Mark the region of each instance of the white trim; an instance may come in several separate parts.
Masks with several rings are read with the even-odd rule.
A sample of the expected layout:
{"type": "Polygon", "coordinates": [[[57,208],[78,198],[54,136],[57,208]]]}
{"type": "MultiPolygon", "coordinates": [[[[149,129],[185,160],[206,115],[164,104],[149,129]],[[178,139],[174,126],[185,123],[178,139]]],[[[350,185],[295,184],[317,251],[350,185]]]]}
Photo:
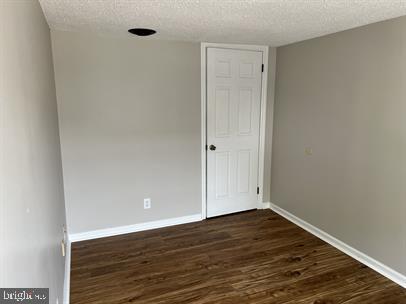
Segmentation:
{"type": "Polygon", "coordinates": [[[70,282],[71,262],[71,243],[68,237],[66,245],[65,268],[64,280],[63,297],[63,303],[65,304],[69,304],[70,294],[70,282]]]}
{"type": "Polygon", "coordinates": [[[202,185],[202,205],[201,218],[204,219],[207,217],[207,200],[206,195],[207,191],[206,168],[207,163],[206,154],[206,136],[207,138],[206,129],[207,110],[206,106],[207,102],[206,89],[207,78],[206,77],[206,70],[207,48],[210,47],[214,48],[233,49],[258,51],[262,52],[262,62],[264,65],[264,70],[262,74],[261,93],[261,111],[260,124],[259,147],[258,178],[259,193],[257,202],[258,210],[263,208],[262,199],[263,201],[264,175],[265,158],[266,124],[266,115],[268,75],[268,64],[269,46],[253,45],[225,44],[211,43],[201,43],[201,153],[202,185]]]}
{"type": "Polygon", "coordinates": [[[166,219],[162,220],[154,221],[131,225],[115,227],[113,228],[102,229],[84,232],[78,233],[69,234],[69,238],[70,242],[75,242],[94,239],[113,236],[136,232],[154,229],[177,225],[182,224],[200,221],[201,219],[201,213],[197,214],[175,218],[166,219]]]}
{"type": "Polygon", "coordinates": [[[271,209],[271,203],[269,202],[263,202],[261,210],[262,209],[271,209]]]}
{"type": "Polygon", "coordinates": [[[406,289],[406,276],[400,273],[356,249],[332,236],[331,235],[316,227],[303,220],[283,209],[271,203],[265,203],[269,205],[271,210],[272,210],[293,223],[307,231],[326,242],[333,246],[339,250],[362,263],[386,277],[406,289]]]}
{"type": "Polygon", "coordinates": [[[262,88],[261,101],[260,125],[259,150],[259,156],[258,179],[258,185],[260,190],[258,197],[258,208],[262,208],[263,202],[264,177],[265,161],[266,130],[267,98],[268,74],[268,47],[262,49],[263,54],[263,58],[264,70],[262,74],[262,83],[261,90],[262,88]]]}
{"type": "Polygon", "coordinates": [[[201,163],[202,181],[201,179],[202,185],[202,203],[201,218],[202,220],[207,217],[206,198],[206,186],[207,188],[206,179],[206,168],[207,170],[206,161],[206,79],[206,50],[207,46],[203,43],[201,45],[201,163]]]}

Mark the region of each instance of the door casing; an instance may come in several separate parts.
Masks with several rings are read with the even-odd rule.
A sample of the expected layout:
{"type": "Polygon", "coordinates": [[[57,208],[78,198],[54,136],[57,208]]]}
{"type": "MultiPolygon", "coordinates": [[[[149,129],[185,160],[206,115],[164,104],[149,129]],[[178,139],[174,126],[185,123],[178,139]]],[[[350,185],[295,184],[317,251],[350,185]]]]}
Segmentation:
{"type": "Polygon", "coordinates": [[[202,183],[202,206],[201,215],[202,219],[206,219],[207,215],[207,176],[206,172],[207,164],[206,152],[207,138],[207,85],[207,48],[217,48],[243,50],[249,50],[263,52],[263,60],[264,70],[262,75],[261,94],[261,101],[259,143],[258,181],[259,193],[257,197],[257,209],[264,209],[263,198],[264,176],[265,154],[265,143],[266,117],[268,73],[268,46],[252,45],[225,44],[211,43],[201,43],[201,161],[202,183]]]}

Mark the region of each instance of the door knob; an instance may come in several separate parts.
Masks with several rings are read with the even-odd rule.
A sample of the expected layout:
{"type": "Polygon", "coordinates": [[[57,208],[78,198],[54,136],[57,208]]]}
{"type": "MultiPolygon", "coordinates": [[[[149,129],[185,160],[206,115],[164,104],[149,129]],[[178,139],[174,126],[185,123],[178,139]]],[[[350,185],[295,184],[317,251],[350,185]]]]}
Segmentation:
{"type": "Polygon", "coordinates": [[[212,151],[216,150],[216,146],[212,145],[211,146],[210,144],[209,149],[212,151]]]}

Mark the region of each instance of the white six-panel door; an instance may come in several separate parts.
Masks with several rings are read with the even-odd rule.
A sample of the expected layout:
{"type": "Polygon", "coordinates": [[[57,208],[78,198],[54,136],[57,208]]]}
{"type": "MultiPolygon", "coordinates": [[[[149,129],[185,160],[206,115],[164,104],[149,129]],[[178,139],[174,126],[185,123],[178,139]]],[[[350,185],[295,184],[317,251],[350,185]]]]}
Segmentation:
{"type": "Polygon", "coordinates": [[[259,143],[262,67],[262,52],[256,51],[213,48],[207,48],[207,188],[207,217],[210,217],[257,208],[258,165],[259,153],[259,143]]]}

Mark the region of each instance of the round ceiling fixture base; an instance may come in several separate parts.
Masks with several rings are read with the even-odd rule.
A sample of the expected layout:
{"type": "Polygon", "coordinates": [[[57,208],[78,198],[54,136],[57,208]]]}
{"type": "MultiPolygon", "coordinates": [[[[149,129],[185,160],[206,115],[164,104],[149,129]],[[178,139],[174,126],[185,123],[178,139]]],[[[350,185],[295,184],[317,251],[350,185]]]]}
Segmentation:
{"type": "Polygon", "coordinates": [[[128,32],[135,35],[140,36],[148,36],[152,35],[156,33],[156,31],[152,29],[142,28],[132,28],[134,29],[129,29],[128,32]]]}

